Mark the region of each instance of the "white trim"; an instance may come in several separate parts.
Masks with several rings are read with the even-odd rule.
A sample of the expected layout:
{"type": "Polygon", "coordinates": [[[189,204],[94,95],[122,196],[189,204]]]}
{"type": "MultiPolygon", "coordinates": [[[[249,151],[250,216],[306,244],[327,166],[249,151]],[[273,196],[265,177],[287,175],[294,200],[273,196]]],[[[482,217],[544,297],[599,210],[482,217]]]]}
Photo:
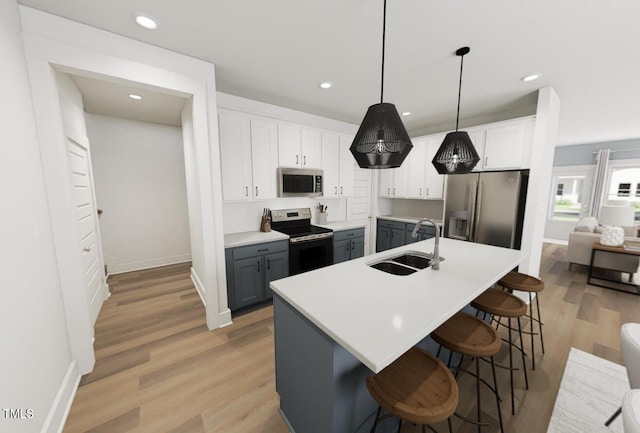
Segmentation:
{"type": "Polygon", "coordinates": [[[109,269],[109,275],[114,275],[133,271],[149,269],[158,267],[171,265],[181,263],[190,262],[192,258],[190,253],[172,256],[159,258],[142,260],[133,262],[115,264],[110,266],[113,270],[109,269]]]}
{"type": "Polygon", "coordinates": [[[205,289],[200,279],[197,274],[195,269],[192,266],[190,276],[193,283],[199,295],[202,302],[206,309],[207,302],[206,301],[206,294],[205,289]]]}
{"type": "Polygon", "coordinates": [[[64,378],[42,427],[41,433],[62,433],[69,412],[80,382],[81,376],[77,370],[77,363],[72,361],[64,378]]]}

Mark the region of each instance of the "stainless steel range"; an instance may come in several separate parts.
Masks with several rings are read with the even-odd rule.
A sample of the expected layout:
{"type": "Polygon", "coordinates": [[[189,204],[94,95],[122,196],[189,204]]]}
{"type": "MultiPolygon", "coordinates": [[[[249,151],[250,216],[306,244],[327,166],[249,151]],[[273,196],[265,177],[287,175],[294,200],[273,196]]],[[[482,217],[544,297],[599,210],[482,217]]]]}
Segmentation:
{"type": "Polygon", "coordinates": [[[271,210],[271,216],[272,220],[271,225],[272,229],[281,232],[290,236],[289,257],[289,270],[291,275],[297,274],[333,264],[333,231],[327,228],[311,225],[311,208],[295,208],[291,209],[271,210]]]}

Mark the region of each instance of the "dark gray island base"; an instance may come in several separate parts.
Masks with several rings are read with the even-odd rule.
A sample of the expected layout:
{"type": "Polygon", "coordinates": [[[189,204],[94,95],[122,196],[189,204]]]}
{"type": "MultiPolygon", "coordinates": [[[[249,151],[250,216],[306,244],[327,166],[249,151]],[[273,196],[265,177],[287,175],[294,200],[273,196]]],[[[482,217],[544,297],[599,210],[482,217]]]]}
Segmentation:
{"type": "MultiPolygon", "coordinates": [[[[280,412],[292,433],[364,433],[370,431],[377,408],[377,404],[369,394],[365,384],[365,378],[375,374],[344,348],[297,311],[278,295],[274,294],[275,353],[276,369],[276,390],[280,397],[280,412]]],[[[385,433],[397,430],[397,419],[389,418],[378,424],[377,432],[385,433]]],[[[435,353],[436,346],[430,338],[426,338],[418,345],[435,353]]]]}
{"type": "MultiPolygon", "coordinates": [[[[274,294],[275,351],[276,369],[276,390],[280,396],[280,412],[292,433],[362,433],[370,431],[377,406],[376,402],[370,397],[365,385],[365,378],[373,374],[370,370],[351,354],[298,312],[279,296],[274,294]]],[[[398,425],[390,422],[381,424],[378,431],[383,432],[390,431],[398,425]]]]}

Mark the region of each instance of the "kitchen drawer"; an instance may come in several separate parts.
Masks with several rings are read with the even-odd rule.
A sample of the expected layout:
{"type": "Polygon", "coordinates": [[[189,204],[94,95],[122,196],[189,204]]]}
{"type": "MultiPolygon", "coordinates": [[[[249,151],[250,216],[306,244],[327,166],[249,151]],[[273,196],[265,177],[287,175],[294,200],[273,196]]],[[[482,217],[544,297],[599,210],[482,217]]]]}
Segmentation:
{"type": "Polygon", "coordinates": [[[358,228],[356,229],[352,229],[337,231],[334,232],[334,242],[338,242],[347,239],[349,239],[360,236],[364,236],[364,228],[358,228]]]}
{"type": "Polygon", "coordinates": [[[279,252],[284,252],[289,250],[289,240],[284,240],[282,241],[270,242],[251,245],[233,248],[232,251],[233,260],[237,260],[251,257],[279,252]]]}
{"type": "Polygon", "coordinates": [[[406,227],[406,223],[402,222],[388,220],[380,219],[380,217],[377,221],[377,226],[380,227],[389,228],[394,229],[405,230],[406,227]]]}

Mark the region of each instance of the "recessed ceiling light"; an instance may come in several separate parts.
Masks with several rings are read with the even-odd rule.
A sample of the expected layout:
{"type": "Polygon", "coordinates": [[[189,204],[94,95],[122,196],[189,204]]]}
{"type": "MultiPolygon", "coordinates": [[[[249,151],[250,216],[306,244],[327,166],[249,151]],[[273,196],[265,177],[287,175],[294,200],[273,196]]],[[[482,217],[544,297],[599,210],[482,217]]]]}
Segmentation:
{"type": "Polygon", "coordinates": [[[521,81],[526,82],[528,82],[536,80],[542,76],[542,74],[540,73],[534,73],[536,74],[531,74],[521,78],[521,81]]]}
{"type": "Polygon", "coordinates": [[[136,23],[142,27],[146,29],[153,30],[157,29],[158,26],[156,20],[147,15],[138,14],[135,18],[136,23]]]}
{"type": "Polygon", "coordinates": [[[405,112],[400,113],[403,115],[401,116],[408,116],[412,114],[411,112],[407,111],[405,112]]]}
{"type": "Polygon", "coordinates": [[[319,87],[323,89],[327,89],[331,88],[333,84],[331,82],[327,81],[320,83],[319,87]]]}
{"type": "Polygon", "coordinates": [[[137,94],[128,94],[129,98],[136,100],[141,100],[142,98],[143,97],[137,94]]]}

